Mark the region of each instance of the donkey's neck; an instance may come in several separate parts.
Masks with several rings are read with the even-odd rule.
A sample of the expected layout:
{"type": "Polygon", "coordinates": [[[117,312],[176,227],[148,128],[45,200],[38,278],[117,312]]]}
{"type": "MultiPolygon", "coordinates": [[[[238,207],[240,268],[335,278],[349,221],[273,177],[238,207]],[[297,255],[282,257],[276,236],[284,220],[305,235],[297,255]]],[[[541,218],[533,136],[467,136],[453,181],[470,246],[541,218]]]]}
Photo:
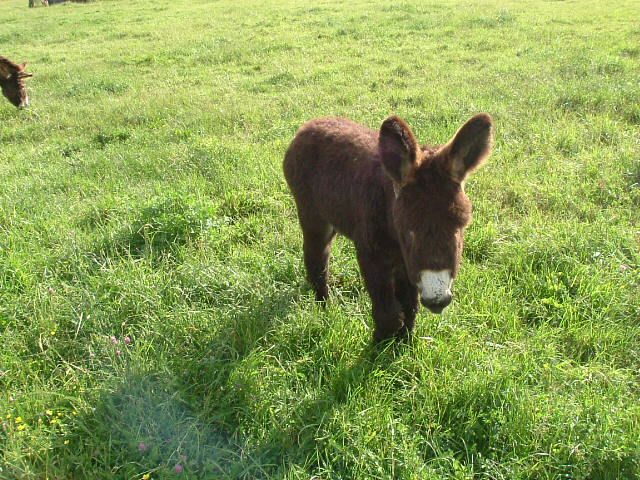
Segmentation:
{"type": "Polygon", "coordinates": [[[8,79],[1,77],[0,78],[0,88],[2,92],[2,94],[6,96],[6,92],[9,84],[9,79],[8,79]]]}
{"type": "Polygon", "coordinates": [[[391,179],[385,174],[382,179],[383,184],[382,185],[385,199],[384,203],[385,207],[385,215],[388,234],[390,235],[392,239],[398,242],[398,238],[395,226],[393,212],[397,197],[394,185],[391,179]]]}

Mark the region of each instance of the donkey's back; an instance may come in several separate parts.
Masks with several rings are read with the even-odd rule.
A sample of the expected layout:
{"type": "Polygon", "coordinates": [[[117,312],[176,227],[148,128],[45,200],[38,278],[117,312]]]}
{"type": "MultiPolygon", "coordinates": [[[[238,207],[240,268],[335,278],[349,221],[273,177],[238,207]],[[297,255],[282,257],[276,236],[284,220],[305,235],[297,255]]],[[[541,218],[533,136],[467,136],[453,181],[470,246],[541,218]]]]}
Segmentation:
{"type": "Polygon", "coordinates": [[[349,120],[340,118],[320,118],[305,123],[298,131],[285,156],[284,165],[284,170],[286,178],[294,183],[304,174],[336,176],[342,173],[353,172],[361,169],[369,162],[377,158],[377,132],[349,120]]]}
{"type": "Polygon", "coordinates": [[[384,179],[377,146],[378,132],[346,119],[338,118],[321,118],[307,122],[299,129],[286,154],[284,161],[284,172],[286,180],[294,195],[300,214],[324,219],[340,232],[350,236],[360,214],[359,207],[364,206],[364,202],[371,203],[370,198],[374,190],[381,190],[381,183],[384,179]]]}

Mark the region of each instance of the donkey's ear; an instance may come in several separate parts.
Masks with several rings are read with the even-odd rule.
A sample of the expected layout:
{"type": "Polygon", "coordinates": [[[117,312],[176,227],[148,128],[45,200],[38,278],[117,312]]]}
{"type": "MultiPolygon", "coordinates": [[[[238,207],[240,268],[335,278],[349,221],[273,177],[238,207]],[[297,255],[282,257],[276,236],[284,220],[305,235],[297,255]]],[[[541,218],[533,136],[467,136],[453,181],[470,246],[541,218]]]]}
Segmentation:
{"type": "Polygon", "coordinates": [[[34,75],[25,71],[26,70],[27,62],[21,63],[23,64],[18,65],[18,73],[17,71],[18,78],[29,78],[33,76],[34,75]]]}
{"type": "Polygon", "coordinates": [[[380,129],[379,140],[379,150],[384,168],[386,172],[397,184],[401,186],[405,183],[412,168],[417,162],[418,145],[410,128],[403,120],[396,116],[393,116],[386,119],[383,123],[380,129]]]}
{"type": "Polygon", "coordinates": [[[493,142],[493,121],[490,115],[482,113],[471,118],[463,125],[449,142],[442,148],[446,153],[446,164],[447,173],[455,180],[462,183],[470,173],[481,165],[491,153],[493,142]]]}

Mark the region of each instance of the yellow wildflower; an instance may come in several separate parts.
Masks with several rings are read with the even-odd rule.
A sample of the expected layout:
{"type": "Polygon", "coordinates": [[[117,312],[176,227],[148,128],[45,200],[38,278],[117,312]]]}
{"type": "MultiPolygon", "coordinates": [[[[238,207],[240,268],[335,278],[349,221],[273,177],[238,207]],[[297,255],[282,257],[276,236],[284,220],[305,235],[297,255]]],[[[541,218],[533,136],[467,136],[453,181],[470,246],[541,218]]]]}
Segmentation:
{"type": "Polygon", "coordinates": [[[10,419],[12,417],[11,413],[9,413],[6,415],[6,419],[10,419]]]}
{"type": "Polygon", "coordinates": [[[45,411],[46,415],[50,416],[54,414],[53,413],[52,410],[47,410],[45,411]]]}
{"type": "Polygon", "coordinates": [[[18,431],[22,431],[26,429],[26,425],[24,424],[20,424],[17,428],[18,431]]]}
{"type": "Polygon", "coordinates": [[[145,473],[142,477],[142,480],[149,480],[151,479],[151,475],[149,473],[145,473]]]}
{"type": "Polygon", "coordinates": [[[64,445],[68,445],[69,444],[69,440],[68,439],[63,441],[64,445]]]}
{"type": "Polygon", "coordinates": [[[23,420],[21,416],[19,416],[15,418],[15,423],[18,424],[23,422],[23,420]]]}

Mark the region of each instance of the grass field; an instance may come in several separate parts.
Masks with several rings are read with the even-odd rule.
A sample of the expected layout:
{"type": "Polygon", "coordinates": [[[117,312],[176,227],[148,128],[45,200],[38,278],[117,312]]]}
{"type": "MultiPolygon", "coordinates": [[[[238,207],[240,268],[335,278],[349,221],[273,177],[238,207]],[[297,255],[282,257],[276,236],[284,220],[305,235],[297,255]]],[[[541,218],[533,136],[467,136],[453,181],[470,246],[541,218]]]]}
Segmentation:
{"type": "Polygon", "coordinates": [[[407,1],[392,3],[225,0],[153,2],[119,0],[28,9],[26,0],[0,2],[0,55],[30,63],[31,108],[21,112],[0,98],[0,479],[14,479],[610,479],[640,478],[640,26],[638,1],[407,1]],[[495,153],[466,186],[475,207],[453,305],[440,317],[420,311],[416,337],[408,344],[372,349],[370,303],[360,278],[352,247],[344,238],[335,242],[331,267],[332,298],[325,311],[315,305],[304,275],[295,209],[280,171],[283,154],[299,125],[311,117],[342,115],[376,128],[393,112],[409,121],[421,142],[444,143],[469,116],[482,110],[492,114],[497,124],[495,153]]]}

